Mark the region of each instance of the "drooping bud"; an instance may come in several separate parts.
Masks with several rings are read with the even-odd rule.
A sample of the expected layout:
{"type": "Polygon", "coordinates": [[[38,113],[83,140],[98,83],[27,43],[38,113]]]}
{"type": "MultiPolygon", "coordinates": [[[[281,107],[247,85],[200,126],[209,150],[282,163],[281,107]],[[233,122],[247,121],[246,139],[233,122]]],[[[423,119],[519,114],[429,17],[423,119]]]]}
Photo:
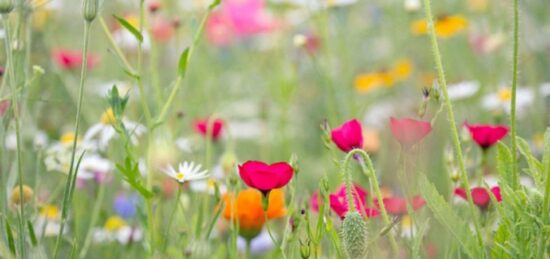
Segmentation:
{"type": "Polygon", "coordinates": [[[362,258],[366,257],[367,247],[367,228],[366,224],[361,216],[358,212],[350,212],[347,213],[343,222],[342,233],[342,240],[343,246],[349,258],[362,258]]]}
{"type": "Polygon", "coordinates": [[[32,198],[34,194],[33,189],[26,185],[22,185],[22,197],[24,198],[21,198],[21,193],[20,186],[16,186],[13,190],[11,196],[11,202],[16,205],[20,205],[22,203],[24,204],[29,202],[32,198]]]}
{"type": "Polygon", "coordinates": [[[310,245],[311,241],[309,240],[306,242],[302,242],[300,239],[300,254],[302,259],[306,259],[310,257],[311,252],[311,248],[310,245]]]}
{"type": "Polygon", "coordinates": [[[0,14],[7,14],[11,12],[14,9],[15,5],[15,1],[13,0],[0,0],[0,14]]]}
{"type": "Polygon", "coordinates": [[[87,22],[91,22],[96,18],[98,11],[99,5],[98,0],[83,0],[82,11],[83,17],[87,22]]]}

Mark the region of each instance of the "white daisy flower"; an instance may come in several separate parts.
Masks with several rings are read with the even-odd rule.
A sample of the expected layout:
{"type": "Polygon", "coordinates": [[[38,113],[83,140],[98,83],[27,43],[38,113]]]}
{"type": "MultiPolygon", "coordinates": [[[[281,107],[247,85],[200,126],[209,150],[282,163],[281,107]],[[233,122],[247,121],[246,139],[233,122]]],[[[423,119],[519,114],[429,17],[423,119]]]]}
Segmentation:
{"type": "Polygon", "coordinates": [[[179,149],[184,152],[187,153],[192,153],[193,151],[193,142],[191,138],[185,137],[181,137],[177,139],[176,139],[175,143],[178,148],[179,149]]]}
{"type": "Polygon", "coordinates": [[[94,229],[93,237],[94,243],[106,243],[116,241],[123,245],[133,242],[139,241],[143,238],[143,234],[140,228],[129,226],[125,220],[118,216],[110,216],[107,220],[102,228],[98,228],[94,229]]]}
{"type": "Polygon", "coordinates": [[[218,165],[213,168],[211,176],[206,179],[202,180],[198,180],[190,183],[190,189],[196,192],[206,192],[212,195],[215,194],[215,189],[217,184],[220,193],[224,193],[228,190],[223,183],[224,174],[223,169],[221,165],[218,165]]]}
{"type": "Polygon", "coordinates": [[[404,6],[405,10],[411,12],[418,11],[420,8],[421,7],[420,0],[405,0],[404,2],[404,6]]]}
{"type": "MultiPolygon", "coordinates": [[[[37,237],[49,237],[58,236],[60,228],[61,215],[60,211],[58,207],[53,205],[46,205],[40,210],[37,218],[34,225],[34,229],[37,237]]],[[[68,226],[66,226],[63,232],[66,233],[68,232],[68,226]]]]}
{"type": "MultiPolygon", "coordinates": [[[[488,110],[497,111],[504,111],[510,114],[511,106],[510,102],[512,95],[511,88],[501,88],[498,92],[489,94],[484,97],[482,101],[482,106],[488,110]]],[[[519,116],[524,110],[530,106],[534,98],[534,94],[532,90],[528,88],[523,87],[522,89],[518,87],[516,93],[516,110],[519,116]]]]}
{"type": "MultiPolygon", "coordinates": [[[[123,49],[131,51],[136,51],[138,48],[139,43],[135,37],[132,33],[125,29],[120,29],[113,32],[112,35],[113,40],[123,49]]],[[[143,51],[148,52],[151,46],[150,38],[148,33],[144,32],[143,35],[142,49],[143,51]]]]}
{"type": "MultiPolygon", "coordinates": [[[[91,141],[97,137],[97,147],[101,150],[105,150],[110,142],[117,134],[116,130],[111,126],[115,121],[114,113],[110,107],[101,116],[100,122],[90,127],[84,136],[84,140],[91,141]]],[[[143,125],[136,122],[133,122],[123,118],[122,121],[127,130],[130,135],[130,140],[132,144],[137,145],[138,141],[138,137],[142,135],[146,132],[146,127],[143,125]]]]}
{"type": "Polygon", "coordinates": [[[33,145],[35,149],[42,149],[46,147],[48,143],[48,137],[46,133],[42,131],[38,131],[35,136],[33,140],[33,145]]]}
{"type": "Polygon", "coordinates": [[[475,81],[464,81],[455,84],[449,85],[448,89],[448,93],[449,99],[454,100],[460,100],[468,98],[476,94],[480,88],[480,86],[479,82],[475,81]]]}
{"type": "Polygon", "coordinates": [[[417,230],[410,217],[411,216],[406,215],[402,217],[399,226],[400,224],[400,234],[402,238],[408,239],[412,239],[417,231],[417,230]]]}
{"type": "Polygon", "coordinates": [[[163,170],[167,175],[176,180],[180,183],[184,183],[186,181],[192,181],[206,179],[209,175],[206,169],[201,171],[201,165],[193,162],[189,162],[185,161],[187,162],[180,163],[177,171],[170,165],[165,169],[163,170]]]}

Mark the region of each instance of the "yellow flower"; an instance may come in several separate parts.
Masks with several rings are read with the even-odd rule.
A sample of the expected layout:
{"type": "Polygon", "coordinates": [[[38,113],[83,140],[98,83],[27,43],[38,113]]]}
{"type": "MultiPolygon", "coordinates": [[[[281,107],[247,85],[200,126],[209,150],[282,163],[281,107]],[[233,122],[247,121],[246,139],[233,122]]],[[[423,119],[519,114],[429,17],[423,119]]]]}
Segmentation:
{"type": "MultiPolygon", "coordinates": [[[[468,23],[467,19],[463,16],[459,15],[453,15],[449,16],[442,16],[434,21],[435,30],[438,37],[443,38],[448,38],[453,36],[462,31],[467,27],[468,23]]],[[[426,20],[422,19],[414,22],[411,26],[411,31],[415,34],[419,35],[428,33],[428,25],[426,20]]]]}
{"type": "Polygon", "coordinates": [[[510,101],[512,97],[512,93],[510,88],[501,88],[498,93],[498,97],[502,102],[506,102],[510,101]]]}
{"type": "Polygon", "coordinates": [[[115,119],[114,113],[112,109],[113,108],[108,108],[106,111],[105,110],[101,116],[101,120],[100,118],[101,123],[106,124],[114,124],[116,121],[116,117],[115,119]]]}
{"type": "Polygon", "coordinates": [[[360,92],[365,93],[369,92],[380,86],[380,81],[381,81],[379,76],[378,73],[371,73],[367,74],[361,74],[356,77],[355,80],[354,84],[356,89],[360,92]]]}
{"type": "Polygon", "coordinates": [[[412,72],[413,68],[412,62],[408,59],[402,59],[397,62],[391,69],[387,70],[381,70],[365,74],[361,74],[356,77],[354,81],[354,85],[357,91],[363,93],[367,93],[381,86],[386,87],[392,87],[396,83],[404,80],[408,78],[412,72]]]}
{"type": "Polygon", "coordinates": [[[22,185],[23,200],[21,197],[20,187],[16,186],[13,190],[11,196],[11,202],[18,205],[21,203],[21,199],[23,202],[23,204],[29,202],[32,198],[34,194],[33,189],[26,185],[22,185]]]}
{"type": "Polygon", "coordinates": [[[39,214],[49,220],[58,220],[60,215],[59,209],[57,206],[51,205],[47,205],[43,207],[42,207],[39,214]]]}
{"type": "Polygon", "coordinates": [[[70,144],[74,141],[75,137],[74,133],[72,132],[68,132],[64,134],[60,137],[60,142],[63,144],[70,144]]]}
{"type": "Polygon", "coordinates": [[[391,72],[393,76],[396,80],[404,80],[409,77],[412,72],[413,68],[413,66],[412,62],[408,59],[400,59],[395,65],[392,69],[391,72]]]}
{"type": "Polygon", "coordinates": [[[105,223],[104,228],[109,231],[113,232],[118,230],[127,225],[126,224],[126,223],[121,217],[117,216],[110,216],[105,223]]]}

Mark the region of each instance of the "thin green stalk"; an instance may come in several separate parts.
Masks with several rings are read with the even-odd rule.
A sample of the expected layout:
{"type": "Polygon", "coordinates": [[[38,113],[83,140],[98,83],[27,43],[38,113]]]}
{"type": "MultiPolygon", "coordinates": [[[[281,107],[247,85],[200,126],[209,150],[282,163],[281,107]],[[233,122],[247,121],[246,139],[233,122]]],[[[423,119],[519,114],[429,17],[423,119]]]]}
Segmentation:
{"type": "Polygon", "coordinates": [[[131,66],[127,59],[124,55],[122,51],[116,43],[113,38],[104,19],[101,17],[99,17],[99,20],[101,27],[105,34],[109,42],[117,55],[123,63],[125,67],[128,72],[135,73],[135,69],[131,66]]]}
{"type": "MultiPolygon", "coordinates": [[[[20,197],[23,197],[23,181],[22,164],[21,145],[20,122],[20,112],[18,106],[18,98],[15,74],[15,65],[11,46],[10,29],[8,17],[8,14],[3,14],[2,18],[4,25],[5,35],[4,42],[6,51],[7,65],[12,92],[11,97],[11,105],[13,112],[16,136],[16,154],[17,172],[19,180],[19,193],[20,197]]],[[[19,245],[21,258],[26,258],[25,253],[25,220],[24,207],[22,203],[19,207],[19,229],[20,233],[19,240],[19,245]]]]}
{"type": "MultiPolygon", "coordinates": [[[[371,160],[369,155],[362,149],[354,149],[347,154],[345,159],[346,167],[347,169],[347,164],[352,157],[357,157],[359,163],[361,168],[362,173],[366,175],[369,179],[377,197],[379,206],[382,213],[384,224],[389,225],[391,224],[387,211],[383,202],[383,197],[379,187],[378,179],[375,173],[374,167],[371,160]]],[[[392,249],[393,255],[399,255],[399,249],[395,239],[393,235],[389,234],[389,238],[392,249]]]]}
{"type": "Polygon", "coordinates": [[[164,240],[167,240],[164,242],[164,246],[163,250],[166,251],[167,246],[168,247],[169,233],[171,229],[172,223],[178,207],[179,207],[179,202],[181,194],[181,191],[183,187],[182,185],[178,184],[178,191],[177,191],[175,203],[169,218],[168,224],[164,234],[164,240]]]}
{"type": "Polygon", "coordinates": [[[103,201],[105,194],[105,188],[106,184],[104,183],[100,183],[98,190],[98,192],[94,206],[92,212],[92,214],[90,222],[87,233],[85,237],[84,243],[79,255],[80,258],[85,258],[88,250],[91,244],[92,238],[93,228],[96,224],[99,218],[100,211],[103,201]]]}
{"type": "Polygon", "coordinates": [[[518,62],[519,40],[519,0],[514,0],[514,14],[513,51],[513,62],[512,87],[511,110],[511,133],[512,155],[512,173],[513,179],[512,188],[517,189],[519,185],[519,178],[517,156],[517,142],[516,138],[517,134],[516,119],[516,96],[518,76],[518,62]]]}
{"type": "Polygon", "coordinates": [[[85,20],[84,33],[84,43],[82,54],[83,55],[82,60],[80,80],[79,89],[79,93],[75,123],[74,137],[72,145],[71,161],[69,171],[65,188],[64,193],[64,198],[62,208],[62,213],[61,224],[59,232],[57,238],[54,250],[54,254],[53,258],[57,258],[67,216],[68,208],[70,204],[70,197],[72,185],[73,178],[76,178],[76,172],[72,169],[74,169],[77,147],[78,134],[80,125],[80,120],[82,104],[83,100],[84,86],[86,76],[87,68],[88,55],[89,39],[89,34],[91,22],[85,20]]]}
{"type": "Polygon", "coordinates": [[[475,229],[477,241],[483,252],[484,250],[483,257],[487,257],[478,219],[476,216],[476,208],[474,204],[470,190],[470,186],[466,170],[457,128],[452,104],[449,98],[444,71],[433,20],[431,8],[431,0],[424,0],[423,2],[425,10],[425,14],[428,25],[429,33],[434,57],[434,61],[436,65],[439,85],[443,94],[445,107],[447,105],[447,115],[454,147],[459,165],[459,169],[464,186],[466,189],[467,198],[475,229]]]}

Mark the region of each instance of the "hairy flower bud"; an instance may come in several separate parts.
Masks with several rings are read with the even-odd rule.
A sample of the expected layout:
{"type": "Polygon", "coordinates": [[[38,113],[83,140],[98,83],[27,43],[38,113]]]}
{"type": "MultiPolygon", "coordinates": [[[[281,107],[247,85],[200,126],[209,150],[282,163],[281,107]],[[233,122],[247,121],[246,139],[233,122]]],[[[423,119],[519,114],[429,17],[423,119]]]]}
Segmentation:
{"type": "Polygon", "coordinates": [[[11,202],[14,204],[19,205],[22,203],[24,204],[29,202],[32,198],[34,194],[33,189],[26,185],[22,185],[22,193],[23,198],[21,198],[21,193],[20,188],[21,187],[17,186],[13,189],[11,196],[11,202]]]}
{"type": "Polygon", "coordinates": [[[350,212],[347,213],[343,222],[342,233],[342,240],[343,246],[349,258],[362,258],[366,257],[367,239],[367,228],[366,224],[361,216],[358,212],[350,212]]]}
{"type": "Polygon", "coordinates": [[[11,12],[14,9],[15,5],[15,1],[13,0],[0,0],[0,13],[3,14],[7,14],[11,12]]]}
{"type": "Polygon", "coordinates": [[[98,4],[99,6],[98,0],[83,0],[82,11],[83,17],[87,22],[91,22],[96,18],[98,11],[98,4]]]}

